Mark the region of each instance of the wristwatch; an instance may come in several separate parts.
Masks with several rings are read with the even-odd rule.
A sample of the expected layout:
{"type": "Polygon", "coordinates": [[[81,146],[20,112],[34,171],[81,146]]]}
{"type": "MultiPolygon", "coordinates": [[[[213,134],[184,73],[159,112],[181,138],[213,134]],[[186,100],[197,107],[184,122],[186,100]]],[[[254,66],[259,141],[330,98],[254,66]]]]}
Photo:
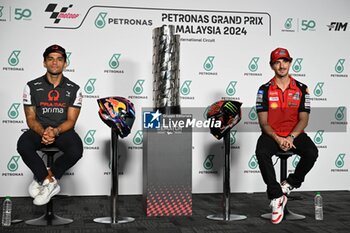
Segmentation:
{"type": "Polygon", "coordinates": [[[295,137],[293,134],[292,134],[287,135],[292,138],[294,141],[295,137]]]}

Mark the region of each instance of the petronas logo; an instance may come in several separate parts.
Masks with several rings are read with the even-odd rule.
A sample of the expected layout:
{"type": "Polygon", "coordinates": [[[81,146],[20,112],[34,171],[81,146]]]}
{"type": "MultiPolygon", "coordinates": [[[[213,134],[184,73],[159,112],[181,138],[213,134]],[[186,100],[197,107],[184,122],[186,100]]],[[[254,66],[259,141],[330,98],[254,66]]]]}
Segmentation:
{"type": "Polygon", "coordinates": [[[344,161],[345,153],[340,153],[342,154],[339,154],[335,162],[335,164],[337,168],[341,168],[343,167],[345,163],[344,161]]]}
{"type": "Polygon", "coordinates": [[[16,119],[19,115],[19,111],[18,111],[20,104],[21,103],[13,103],[9,109],[8,112],[8,117],[12,119],[16,119]]]}
{"type": "Polygon", "coordinates": [[[100,29],[104,28],[106,24],[106,20],[105,19],[107,15],[107,13],[105,12],[100,12],[95,20],[95,26],[100,29]]]}
{"type": "Polygon", "coordinates": [[[249,168],[254,169],[256,169],[258,166],[258,161],[255,154],[253,154],[248,163],[249,168]]]}
{"type": "Polygon", "coordinates": [[[252,72],[256,72],[258,69],[258,65],[259,57],[253,57],[250,62],[248,66],[249,70],[252,72]]]}
{"type": "Polygon", "coordinates": [[[113,54],[111,58],[110,57],[109,65],[111,69],[116,69],[118,68],[120,63],[119,64],[119,59],[121,55],[122,54],[113,54]]]}
{"type": "Polygon", "coordinates": [[[19,50],[14,50],[11,54],[8,59],[8,64],[12,66],[14,66],[18,65],[19,61],[20,61],[19,58],[19,54],[22,52],[19,50]]]}
{"type": "Polygon", "coordinates": [[[293,64],[292,68],[294,72],[299,73],[301,71],[302,67],[301,62],[302,64],[303,58],[297,58],[293,64]]]}
{"type": "Polygon", "coordinates": [[[233,96],[236,92],[235,85],[236,87],[237,81],[231,81],[228,85],[226,89],[226,94],[229,96],[233,96]]]}
{"type": "Polygon", "coordinates": [[[187,95],[189,94],[191,90],[190,89],[190,85],[192,81],[190,80],[185,80],[180,89],[181,94],[183,95],[187,95]]]}
{"type": "Polygon", "coordinates": [[[203,68],[207,71],[211,71],[213,69],[214,65],[213,66],[213,61],[215,57],[213,56],[208,56],[203,65],[203,68]]]}
{"type": "Polygon", "coordinates": [[[19,166],[18,167],[18,162],[20,158],[20,156],[12,156],[10,160],[7,165],[7,169],[12,172],[16,171],[17,170],[19,166]]]}
{"type": "Polygon", "coordinates": [[[84,89],[87,94],[91,94],[94,93],[95,89],[95,86],[94,85],[96,81],[96,79],[89,79],[86,84],[85,83],[84,89]]]}
{"type": "Polygon", "coordinates": [[[136,145],[141,145],[143,142],[143,134],[142,130],[138,130],[133,138],[133,143],[136,145]]]}
{"type": "Polygon", "coordinates": [[[96,130],[89,130],[84,138],[84,143],[87,145],[92,145],[95,141],[94,134],[95,136],[96,130]]]}
{"type": "Polygon", "coordinates": [[[212,169],[214,164],[213,163],[214,155],[208,155],[205,160],[203,164],[203,167],[207,170],[208,170],[212,169]]]}

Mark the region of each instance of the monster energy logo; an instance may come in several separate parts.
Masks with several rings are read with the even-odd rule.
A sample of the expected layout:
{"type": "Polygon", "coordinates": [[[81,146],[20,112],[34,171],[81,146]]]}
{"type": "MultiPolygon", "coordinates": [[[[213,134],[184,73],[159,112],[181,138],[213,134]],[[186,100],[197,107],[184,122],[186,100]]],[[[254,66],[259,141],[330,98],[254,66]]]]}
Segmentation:
{"type": "Polygon", "coordinates": [[[237,109],[238,110],[236,106],[231,102],[227,102],[226,104],[225,102],[224,108],[225,108],[230,111],[232,112],[230,113],[237,113],[237,109]]]}

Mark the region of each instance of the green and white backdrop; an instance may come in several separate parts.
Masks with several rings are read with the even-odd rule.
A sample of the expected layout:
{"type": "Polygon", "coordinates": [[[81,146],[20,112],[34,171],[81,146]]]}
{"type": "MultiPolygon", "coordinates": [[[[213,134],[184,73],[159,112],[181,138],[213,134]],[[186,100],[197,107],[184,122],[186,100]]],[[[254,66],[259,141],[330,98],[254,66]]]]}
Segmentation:
{"type": "MultiPolygon", "coordinates": [[[[27,81],[40,76],[45,72],[42,62],[42,53],[47,46],[57,43],[65,47],[68,53],[68,66],[64,74],[80,85],[83,91],[83,107],[76,128],[84,143],[84,156],[61,180],[62,192],[74,195],[107,195],[110,190],[109,146],[110,130],[98,117],[97,98],[111,96],[123,96],[130,99],[136,106],[137,118],[130,136],[120,140],[119,153],[121,165],[119,194],[142,194],[142,107],[153,107],[152,44],[152,29],[164,24],[176,26],[176,33],[181,35],[180,59],[181,108],[205,108],[213,102],[224,99],[238,100],[243,103],[243,119],[231,132],[231,192],[260,192],[265,190],[255,155],[256,141],[260,134],[254,105],[258,87],[274,75],[268,64],[270,52],[277,47],[287,47],[294,59],[291,73],[295,78],[308,85],[313,109],[307,131],[319,149],[319,159],[300,190],[349,190],[350,143],[346,114],[349,104],[350,68],[350,18],[349,14],[350,2],[343,0],[319,0],[282,2],[277,0],[221,1],[198,0],[192,1],[179,0],[175,1],[106,0],[98,1],[47,1],[1,0],[0,5],[0,120],[0,195],[25,196],[32,175],[16,151],[16,141],[26,127],[22,101],[22,92],[27,81]],[[325,115],[330,116],[320,124],[312,125],[325,115]]],[[[193,132],[192,165],[193,193],[211,193],[222,192],[222,141],[218,141],[207,132],[193,132]]],[[[293,171],[300,157],[294,155],[288,162],[289,171],[293,171]]],[[[275,168],[278,174],[279,162],[275,168]]]]}

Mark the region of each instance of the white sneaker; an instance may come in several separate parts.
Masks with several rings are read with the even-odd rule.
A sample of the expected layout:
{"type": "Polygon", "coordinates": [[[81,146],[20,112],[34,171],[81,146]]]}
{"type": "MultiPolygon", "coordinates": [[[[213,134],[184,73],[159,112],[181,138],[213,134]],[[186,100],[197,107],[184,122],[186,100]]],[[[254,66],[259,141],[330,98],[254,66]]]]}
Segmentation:
{"type": "Polygon", "coordinates": [[[31,183],[28,188],[29,194],[32,198],[34,198],[38,195],[42,188],[42,185],[41,185],[34,179],[31,183]]]}
{"type": "Polygon", "coordinates": [[[291,186],[286,180],[282,182],[281,185],[282,192],[287,195],[291,194],[290,193],[294,188],[295,187],[291,186]]]}
{"type": "Polygon", "coordinates": [[[287,197],[284,195],[281,196],[281,197],[273,199],[270,204],[270,205],[272,208],[271,222],[274,224],[279,224],[282,220],[284,216],[284,208],[287,202],[287,197]]]}
{"type": "Polygon", "coordinates": [[[48,203],[52,197],[60,192],[60,187],[58,184],[57,180],[54,178],[53,177],[53,182],[51,182],[47,179],[43,182],[41,191],[39,193],[32,202],[36,205],[44,205],[48,203]]]}

